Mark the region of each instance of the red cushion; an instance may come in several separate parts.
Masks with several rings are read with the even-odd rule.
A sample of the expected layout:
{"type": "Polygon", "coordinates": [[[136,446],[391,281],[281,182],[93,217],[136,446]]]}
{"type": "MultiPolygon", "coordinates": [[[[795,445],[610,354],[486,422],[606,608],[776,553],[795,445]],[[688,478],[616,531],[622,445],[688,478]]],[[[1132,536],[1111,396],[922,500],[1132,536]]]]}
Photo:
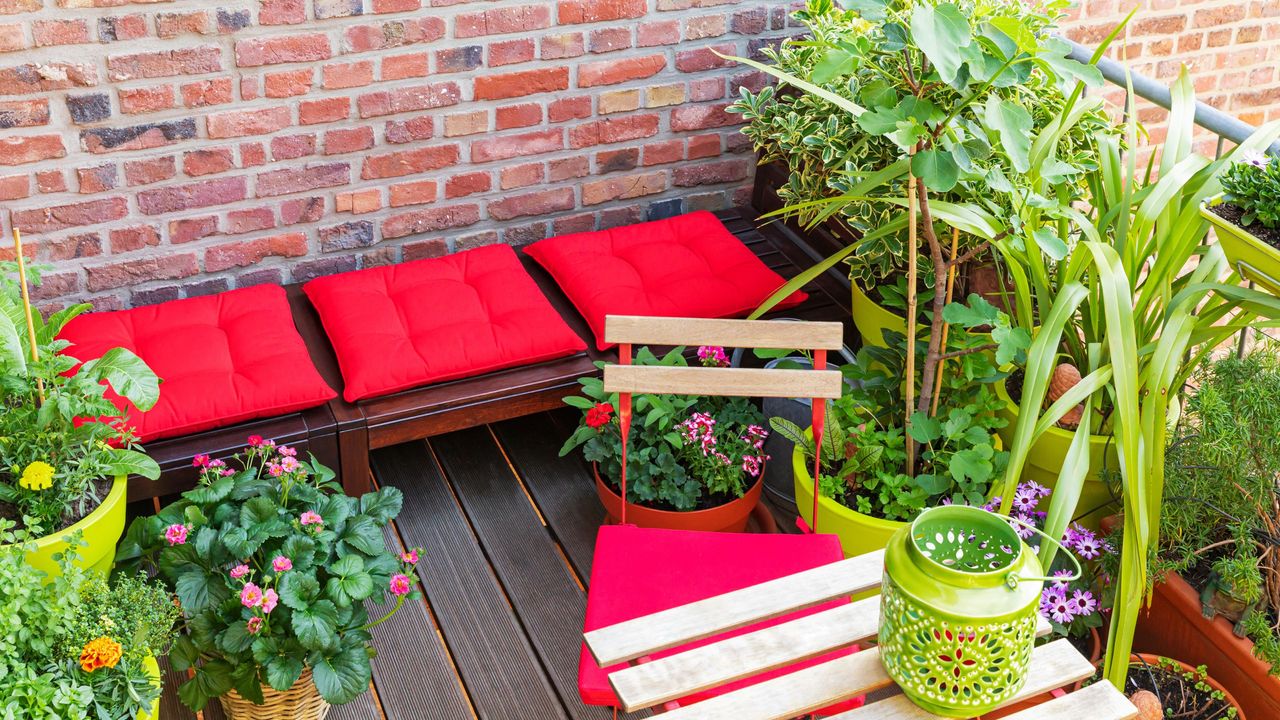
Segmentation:
{"type": "Polygon", "coordinates": [[[427,384],[483,374],[500,369],[550,360],[583,351],[586,345],[565,323],[522,266],[514,251],[507,245],[491,245],[451,255],[318,278],[304,285],[304,290],[316,308],[335,351],[345,384],[343,398],[351,402],[427,384]]]}
{"type": "MultiPolygon", "coordinates": [[[[634,526],[602,526],[597,537],[583,632],[589,631],[842,560],[844,556],[837,536],[696,532],[639,528],[634,526]]],[[[619,704],[606,675],[583,644],[580,657],[579,686],[582,699],[586,704],[615,706],[619,704]]],[[[684,705],[854,652],[849,648],[682,699],[684,705]]],[[[842,599],[653,655],[655,659],[784,622],[849,602],[842,599]]],[[[862,704],[859,698],[828,710],[843,711],[862,704]]],[[[625,666],[609,667],[610,673],[625,666]]]]}
{"type": "Polygon", "coordinates": [[[337,395],[319,375],[295,326],[283,287],[263,285],[201,297],[173,301],[121,311],[92,313],[74,318],[59,335],[73,344],[65,353],[83,362],[98,357],[113,347],[125,347],[140,356],[162,380],[159,402],[150,410],[142,413],[125,400],[109,393],[143,441],[180,436],[260,418],[277,416],[320,405],[337,395]]]}
{"type": "MultiPolygon", "coordinates": [[[[596,232],[567,235],[539,241],[524,250],[549,272],[588,322],[602,351],[611,346],[604,341],[604,318],[609,314],[678,317],[717,318],[746,316],[785,283],[785,279],[771,270],[710,212],[698,211],[687,215],[596,232]]],[[[781,309],[797,305],[808,297],[798,290],[777,306],[781,309]]]]}

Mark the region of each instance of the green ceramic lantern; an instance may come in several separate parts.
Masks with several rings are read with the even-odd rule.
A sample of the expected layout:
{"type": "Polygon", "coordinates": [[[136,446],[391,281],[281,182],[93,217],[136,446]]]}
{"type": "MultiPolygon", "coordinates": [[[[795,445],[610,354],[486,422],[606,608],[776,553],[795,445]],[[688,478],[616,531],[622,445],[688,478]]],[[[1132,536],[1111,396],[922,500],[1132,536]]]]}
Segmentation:
{"type": "Polygon", "coordinates": [[[1037,613],[1044,581],[1048,580],[1034,551],[1026,545],[1005,518],[976,507],[945,506],[928,509],[894,535],[886,549],[881,605],[880,653],[888,674],[916,704],[936,715],[968,718],[988,712],[1010,700],[1024,685],[1036,633],[1037,613]]]}

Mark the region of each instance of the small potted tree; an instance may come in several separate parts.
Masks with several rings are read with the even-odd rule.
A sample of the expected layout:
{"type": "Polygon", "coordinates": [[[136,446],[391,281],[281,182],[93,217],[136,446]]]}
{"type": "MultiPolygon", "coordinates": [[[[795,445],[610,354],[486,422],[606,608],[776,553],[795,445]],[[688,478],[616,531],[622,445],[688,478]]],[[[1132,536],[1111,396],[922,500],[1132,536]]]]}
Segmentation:
{"type": "Polygon", "coordinates": [[[1201,207],[1201,213],[1215,228],[1218,240],[1231,263],[1243,276],[1265,287],[1272,293],[1280,294],[1280,158],[1253,151],[1245,154],[1228,168],[1221,178],[1223,193],[1205,201],[1201,207]]]}

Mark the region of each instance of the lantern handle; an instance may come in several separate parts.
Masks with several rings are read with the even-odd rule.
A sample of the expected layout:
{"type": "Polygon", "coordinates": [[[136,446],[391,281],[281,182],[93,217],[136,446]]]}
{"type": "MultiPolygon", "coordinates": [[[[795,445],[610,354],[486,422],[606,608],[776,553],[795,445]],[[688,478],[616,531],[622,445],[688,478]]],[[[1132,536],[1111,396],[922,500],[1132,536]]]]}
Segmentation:
{"type": "Polygon", "coordinates": [[[1064,555],[1070,559],[1075,568],[1075,574],[1070,577],[1038,576],[1029,576],[1010,573],[1006,579],[1006,584],[1011,588],[1016,588],[1021,581],[1038,581],[1073,582],[1079,580],[1083,575],[1083,569],[1079,561],[1072,552],[1059,541],[1033,525],[1012,516],[1008,516],[1004,519],[1018,524],[1032,531],[1058,547],[1064,555]]]}

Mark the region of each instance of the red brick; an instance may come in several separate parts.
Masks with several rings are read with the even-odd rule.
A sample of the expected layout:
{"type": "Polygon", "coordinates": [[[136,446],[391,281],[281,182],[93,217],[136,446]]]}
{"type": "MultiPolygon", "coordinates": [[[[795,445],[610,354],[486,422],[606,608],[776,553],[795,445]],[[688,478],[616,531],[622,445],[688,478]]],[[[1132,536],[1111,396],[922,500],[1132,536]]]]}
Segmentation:
{"type": "Polygon", "coordinates": [[[60,170],[48,170],[35,173],[36,188],[38,193],[47,194],[66,191],[67,187],[65,176],[60,170]]]}
{"type": "Polygon", "coordinates": [[[289,225],[301,223],[313,223],[324,217],[325,207],[324,197],[306,197],[287,200],[280,204],[280,216],[282,224],[289,225]]]}
{"type": "Polygon", "coordinates": [[[49,159],[64,157],[66,153],[61,136],[57,135],[33,135],[35,136],[0,137],[0,165],[17,165],[49,159]]]}
{"type": "Polygon", "coordinates": [[[84,233],[42,242],[41,253],[44,259],[55,262],[102,255],[102,238],[97,233],[84,233]]]}
{"type": "Polygon", "coordinates": [[[673,171],[673,185],[680,187],[688,187],[702,185],[720,184],[739,181],[748,177],[751,169],[751,161],[744,159],[734,159],[696,165],[683,165],[676,167],[673,171]]]}
{"type": "Polygon", "coordinates": [[[276,161],[294,159],[314,154],[316,149],[316,136],[311,134],[273,137],[270,143],[272,159],[276,161]]]}
{"type": "Polygon", "coordinates": [[[0,177],[0,200],[14,200],[29,197],[31,193],[30,184],[30,180],[26,174],[8,176],[0,177]]]}
{"type": "Polygon", "coordinates": [[[296,193],[326,187],[345,185],[350,182],[350,166],[346,163],[331,163],[333,164],[311,165],[301,168],[287,168],[257,174],[256,191],[257,197],[269,197],[296,193]]]}
{"type": "Polygon", "coordinates": [[[553,182],[560,182],[565,180],[586,177],[590,171],[590,164],[588,158],[582,155],[566,158],[551,160],[548,164],[548,181],[553,182]]]}
{"type": "Polygon", "coordinates": [[[390,207],[397,207],[431,203],[436,200],[438,189],[436,181],[432,180],[422,180],[397,184],[390,187],[390,207]]]}
{"type": "Polygon", "coordinates": [[[0,69],[0,95],[18,95],[78,87],[89,87],[97,84],[98,78],[95,67],[87,64],[47,63],[39,66],[27,64],[0,69]]]}
{"type": "Polygon", "coordinates": [[[122,113],[129,114],[149,113],[176,107],[174,88],[171,84],[144,88],[119,89],[119,95],[120,109],[122,113]]]}
{"type": "Polygon", "coordinates": [[[681,39],[679,22],[673,20],[642,23],[637,30],[637,47],[646,47],[678,44],[681,39]]]}
{"type": "Polygon", "coordinates": [[[0,52],[10,52],[25,49],[27,45],[23,24],[19,23],[8,23],[0,25],[0,52]]]}
{"type": "Polygon", "coordinates": [[[474,111],[447,115],[444,120],[444,133],[446,137],[452,137],[483,133],[489,131],[489,116],[486,110],[474,111]]]}
{"type": "Polygon", "coordinates": [[[500,171],[500,188],[505,190],[520,188],[542,183],[545,178],[544,169],[542,163],[527,163],[527,164],[505,167],[500,171]]]}
{"type": "Polygon", "coordinates": [[[407,262],[420,259],[429,259],[443,256],[449,253],[447,241],[442,239],[431,239],[405,243],[402,247],[403,260],[407,262]]]}
{"type": "Polygon", "coordinates": [[[495,112],[495,126],[498,131],[515,128],[527,127],[537,125],[542,122],[542,106],[535,103],[525,103],[498,108],[495,112]]]}
{"type": "Polygon", "coordinates": [[[614,172],[626,171],[635,169],[639,163],[640,149],[635,147],[626,147],[617,149],[603,151],[596,154],[596,173],[602,175],[614,172]]]}
{"type": "Polygon", "coordinates": [[[0,129],[5,129],[17,127],[33,127],[48,124],[50,118],[49,113],[49,103],[46,98],[35,99],[6,101],[0,101],[0,129]]]}
{"type": "Polygon", "coordinates": [[[343,47],[346,52],[366,52],[414,44],[433,42],[443,37],[446,29],[444,21],[440,17],[429,16],[427,17],[390,21],[377,24],[352,26],[346,29],[343,36],[343,47]]]}
{"type": "Polygon", "coordinates": [[[345,88],[367,86],[373,81],[373,62],[366,60],[357,62],[326,65],[322,70],[322,86],[326,89],[341,89],[345,88]]]}
{"type": "Polygon", "coordinates": [[[735,12],[732,19],[731,28],[735,33],[750,35],[758,35],[768,30],[768,20],[769,12],[768,8],[762,6],[754,8],[746,9],[735,12]]]}
{"type": "Polygon", "coordinates": [[[229,243],[208,248],[205,252],[204,263],[206,272],[216,272],[236,267],[243,267],[255,264],[268,257],[299,257],[305,255],[308,249],[306,235],[302,233],[289,233],[246,241],[229,243]]]}
{"type": "Polygon", "coordinates": [[[743,122],[741,115],[724,112],[727,105],[723,104],[714,105],[684,105],[673,109],[671,115],[671,130],[678,132],[736,125],[743,122]]]}
{"type": "Polygon", "coordinates": [[[214,216],[201,216],[199,217],[171,220],[168,225],[169,240],[171,244],[179,244],[188,242],[219,233],[218,217],[214,216]]]}
{"type": "Polygon", "coordinates": [[[523,32],[550,27],[552,23],[550,9],[544,4],[496,8],[478,12],[461,14],[455,20],[454,38],[466,38],[497,34],[523,32]]]}
{"type": "Polygon", "coordinates": [[[651,55],[613,60],[596,61],[582,64],[578,70],[578,79],[579,87],[589,87],[622,83],[628,81],[652,77],[666,67],[666,57],[660,53],[651,55]]]}
{"type": "Polygon", "coordinates": [[[306,0],[260,0],[260,8],[258,17],[260,25],[274,25],[297,24],[306,21],[306,0]]]}
{"type": "Polygon", "coordinates": [[[126,127],[112,127],[94,128],[81,131],[81,146],[92,153],[98,154],[111,152],[147,149],[169,145],[191,139],[196,137],[197,131],[195,119],[191,117],[181,119],[152,122],[126,127]]]}
{"type": "Polygon", "coordinates": [[[160,245],[160,236],[156,227],[149,225],[141,225],[126,228],[112,229],[109,234],[109,246],[112,254],[122,253],[160,245]]]}
{"type": "Polygon", "coordinates": [[[372,12],[378,14],[402,12],[412,12],[420,9],[422,4],[420,0],[373,0],[372,5],[372,12]]]}
{"type": "Polygon", "coordinates": [[[276,227],[274,214],[271,208],[264,207],[241,210],[229,211],[226,216],[228,234],[241,234],[276,227]]]}
{"type": "Polygon", "coordinates": [[[569,134],[569,145],[573,149],[649,137],[657,134],[659,127],[659,116],[655,114],[637,115],[600,120],[571,128],[569,134]]]}
{"type": "Polygon", "coordinates": [[[585,118],[590,116],[592,112],[592,98],[588,95],[578,97],[557,99],[548,105],[548,117],[551,122],[563,122],[568,120],[585,118]]]}
{"type": "Polygon", "coordinates": [[[83,194],[97,193],[112,189],[119,185],[119,170],[115,164],[105,164],[92,167],[76,169],[79,186],[79,192],[83,194]]]}
{"type": "Polygon", "coordinates": [[[459,145],[451,144],[402,151],[378,155],[371,155],[364,158],[361,173],[361,179],[377,179],[403,176],[431,171],[457,164],[460,158],[459,145]]]}
{"type": "Polygon", "coordinates": [[[591,31],[589,38],[589,48],[592,53],[603,53],[630,48],[632,44],[631,39],[633,34],[630,27],[611,27],[591,31]]]}
{"type": "Polygon", "coordinates": [[[721,57],[716,52],[722,55],[735,55],[736,47],[731,43],[678,52],[676,54],[676,68],[681,72],[691,73],[735,66],[737,61],[721,57]]]}
{"type": "Polygon", "coordinates": [[[269,98],[284,98],[307,94],[311,90],[313,79],[313,73],[310,68],[290,71],[266,74],[263,80],[263,88],[265,96],[269,98]]]}
{"type": "Polygon", "coordinates": [[[717,134],[712,134],[708,135],[702,135],[689,138],[688,145],[688,159],[691,160],[717,156],[721,154],[721,146],[722,148],[721,136],[717,134]]]}
{"type": "Polygon", "coordinates": [[[489,174],[484,172],[470,172],[451,176],[445,182],[445,196],[448,200],[491,190],[491,179],[489,174]]]}
{"type": "Polygon", "coordinates": [[[684,158],[684,141],[676,139],[657,142],[645,145],[643,149],[642,164],[648,166],[678,162],[684,158]]]}
{"type": "Polygon", "coordinates": [[[233,99],[232,89],[232,80],[228,78],[218,78],[181,85],[181,93],[184,107],[191,108],[230,103],[233,99]]]}
{"type": "Polygon", "coordinates": [[[534,41],[530,39],[520,39],[491,43],[489,47],[489,53],[488,66],[493,67],[520,63],[533,60],[535,55],[534,41]]]}
{"type": "Polygon", "coordinates": [[[725,96],[725,82],[723,78],[717,75],[693,80],[689,83],[689,100],[695,102],[701,102],[720,99],[725,96]]]}
{"type": "Polygon", "coordinates": [[[582,188],[582,205],[594,205],[615,200],[633,198],[660,193],[666,190],[666,175],[662,170],[639,175],[618,177],[585,183],[582,188]]]}
{"type": "Polygon", "coordinates": [[[43,6],[41,0],[0,0],[0,14],[13,14],[38,10],[43,6]]]}
{"type": "Polygon", "coordinates": [[[429,114],[407,120],[399,121],[387,121],[384,128],[384,135],[387,143],[399,144],[429,139],[434,136],[434,120],[429,114]]]}
{"type": "Polygon", "coordinates": [[[357,214],[363,214],[380,210],[382,206],[381,191],[377,188],[368,188],[335,195],[335,211],[340,212],[351,212],[357,214]]]}
{"type": "Polygon", "coordinates": [[[418,77],[424,77],[429,75],[429,56],[427,52],[383,57],[381,65],[381,80],[386,81],[418,77]]]}
{"type": "Polygon", "coordinates": [[[242,177],[223,178],[141,191],[137,195],[139,209],[144,214],[151,215],[226,204],[248,198],[247,181],[242,177]]]}
{"type": "Polygon", "coordinates": [[[213,30],[210,15],[202,11],[175,13],[160,13],[155,16],[156,32],[158,37],[165,38],[174,37],[184,34],[210,34],[213,30]]]}
{"type": "Polygon", "coordinates": [[[442,82],[365,94],[358,97],[357,104],[360,117],[365,118],[412,111],[426,110],[455,105],[460,101],[461,91],[456,82],[442,82]]]}
{"type": "Polygon", "coordinates": [[[538,154],[556,151],[564,148],[563,134],[561,130],[543,130],[517,135],[484,139],[472,142],[471,153],[471,162],[479,163],[508,159],[513,157],[538,154]]]}
{"type": "Polygon", "coordinates": [[[388,217],[381,224],[382,234],[385,239],[393,239],[424,232],[433,232],[471,225],[479,221],[479,205],[467,204],[411,211],[388,217]]]}
{"type": "Polygon", "coordinates": [[[47,233],[74,227],[97,225],[122,219],[128,215],[128,203],[122,196],[50,207],[18,210],[11,211],[11,225],[25,232],[32,233],[47,233]]]}
{"type": "Polygon", "coordinates": [[[540,216],[573,209],[576,204],[573,188],[558,188],[520,195],[506,197],[488,204],[489,217],[499,220],[508,220],[516,217],[529,216],[540,216]]]}
{"type": "Polygon", "coordinates": [[[585,52],[585,40],[582,33],[564,33],[553,35],[544,36],[541,41],[540,57],[545,60],[570,58],[582,56],[585,52]]]}
{"type": "Polygon", "coordinates": [[[685,40],[695,40],[724,35],[728,30],[725,15],[711,15],[691,18],[686,22],[685,40]]]}
{"type": "Polygon", "coordinates": [[[155,280],[178,279],[196,275],[199,271],[196,256],[192,254],[181,254],[137,259],[86,268],[86,286],[92,292],[99,292],[155,280]]]}
{"type": "Polygon", "coordinates": [[[90,41],[87,21],[80,19],[74,20],[42,20],[32,23],[32,36],[36,47],[86,43],[90,41]]]}
{"type": "Polygon", "coordinates": [[[325,132],[323,139],[323,151],[325,155],[330,155],[346,153],[369,149],[373,146],[375,142],[372,128],[366,126],[347,129],[336,129],[325,132]]]}
{"type": "Polygon", "coordinates": [[[113,56],[107,56],[108,77],[113,81],[202,74],[222,71],[221,49],[211,45],[192,48],[113,56]]]}
{"type": "Polygon", "coordinates": [[[477,77],[474,82],[476,100],[494,100],[568,89],[569,83],[569,71],[567,67],[556,67],[514,72],[505,74],[477,77]]]}
{"type": "Polygon", "coordinates": [[[596,218],[594,213],[584,213],[582,214],[574,215],[557,218],[552,223],[555,234],[562,235],[596,231],[596,218]]]}
{"type": "Polygon", "coordinates": [[[146,37],[148,33],[147,16],[142,14],[132,14],[127,16],[105,17],[98,19],[98,37],[101,42],[117,42],[138,39],[146,37]]]}
{"type": "Polygon", "coordinates": [[[125,178],[127,185],[132,186],[151,184],[172,178],[177,174],[175,158],[171,156],[128,161],[124,163],[125,178]]]}
{"type": "Polygon", "coordinates": [[[252,39],[240,40],[235,43],[236,64],[240,67],[254,67],[285,63],[318,61],[330,58],[332,53],[327,36],[320,33],[280,35],[252,39]]]}
{"type": "Polygon", "coordinates": [[[563,25],[567,24],[590,23],[641,17],[647,13],[647,5],[645,0],[559,0],[558,5],[558,22],[563,25]]]}
{"type": "Polygon", "coordinates": [[[307,125],[330,122],[347,119],[350,114],[350,100],[345,97],[337,97],[320,100],[306,101],[299,104],[299,124],[307,125]]]}
{"type": "Polygon", "coordinates": [[[292,125],[291,113],[288,107],[278,106],[269,108],[225,111],[207,116],[207,127],[208,137],[216,139],[238,137],[271,133],[292,125]]]}

